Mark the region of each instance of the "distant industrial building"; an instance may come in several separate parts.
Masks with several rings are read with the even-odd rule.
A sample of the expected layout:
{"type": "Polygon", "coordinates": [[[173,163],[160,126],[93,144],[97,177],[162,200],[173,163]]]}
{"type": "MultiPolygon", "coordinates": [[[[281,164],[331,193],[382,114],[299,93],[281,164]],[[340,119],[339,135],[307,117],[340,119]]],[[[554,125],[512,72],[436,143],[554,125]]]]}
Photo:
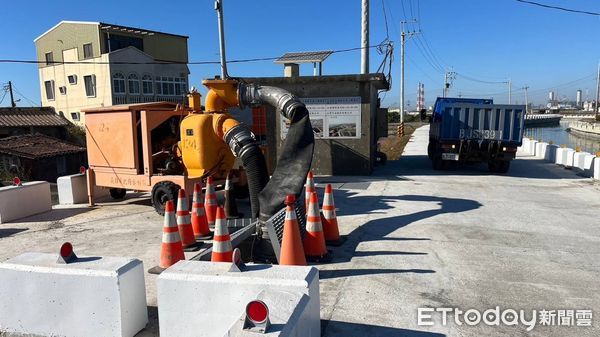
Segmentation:
{"type": "Polygon", "coordinates": [[[42,105],[54,107],[57,113],[82,126],[84,118],[81,109],[120,104],[158,101],[183,102],[188,86],[188,55],[187,36],[178,35],[98,22],[62,21],[34,40],[39,64],[39,75],[42,105]]]}

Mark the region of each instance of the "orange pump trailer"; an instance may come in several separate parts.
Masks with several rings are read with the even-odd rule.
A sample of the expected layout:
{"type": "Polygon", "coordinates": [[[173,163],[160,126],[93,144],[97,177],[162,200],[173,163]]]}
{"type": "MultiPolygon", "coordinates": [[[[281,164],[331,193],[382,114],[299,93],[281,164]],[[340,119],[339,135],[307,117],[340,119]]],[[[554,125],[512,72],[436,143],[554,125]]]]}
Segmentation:
{"type": "MultiPolygon", "coordinates": [[[[111,189],[111,195],[117,198],[122,191],[123,197],[126,190],[151,191],[155,185],[164,182],[169,182],[192,192],[194,183],[201,182],[201,178],[189,178],[183,167],[183,174],[167,174],[157,173],[154,149],[161,146],[157,142],[165,142],[163,138],[153,140],[152,131],[174,117],[178,122],[186,116],[188,112],[180,109],[175,103],[163,102],[118,105],[84,110],[88,161],[89,167],[87,177],[89,202],[90,206],[94,205],[94,185],[111,189]]],[[[171,147],[177,145],[177,139],[172,139],[170,144],[167,139],[165,145],[171,147]]],[[[175,135],[179,133],[179,123],[174,130],[175,135]]]]}

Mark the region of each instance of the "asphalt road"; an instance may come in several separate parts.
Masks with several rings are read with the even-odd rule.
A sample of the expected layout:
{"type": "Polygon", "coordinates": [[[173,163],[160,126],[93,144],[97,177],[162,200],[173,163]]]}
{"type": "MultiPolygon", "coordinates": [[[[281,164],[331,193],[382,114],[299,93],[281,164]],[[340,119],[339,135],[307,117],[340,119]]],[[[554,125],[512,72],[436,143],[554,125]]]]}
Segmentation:
{"type": "MultiPolygon", "coordinates": [[[[595,316],[591,327],[563,326],[537,326],[530,332],[523,323],[515,326],[456,323],[450,313],[446,326],[441,323],[441,312],[433,313],[434,326],[418,326],[417,308],[450,308],[487,310],[491,308],[525,310],[529,320],[533,310],[592,310],[594,315],[600,315],[600,185],[562,168],[520,155],[507,175],[490,175],[484,166],[445,172],[434,172],[426,156],[427,128],[419,128],[408,144],[401,159],[378,168],[372,177],[320,177],[316,179],[320,195],[326,182],[334,183],[341,233],[350,236],[344,246],[333,248],[334,263],[320,266],[322,331],[324,336],[399,336],[422,337],[459,336],[600,336],[600,327],[595,316]]],[[[80,256],[128,256],[142,259],[146,270],[158,263],[162,220],[151,208],[147,196],[131,193],[121,202],[106,201],[93,208],[83,206],[59,207],[50,212],[0,226],[0,262],[27,251],[56,252],[62,241],[71,241],[80,256]]],[[[151,324],[138,336],[157,336],[156,276],[146,273],[146,286],[151,324]]],[[[185,253],[188,258],[196,253],[185,253]]]]}

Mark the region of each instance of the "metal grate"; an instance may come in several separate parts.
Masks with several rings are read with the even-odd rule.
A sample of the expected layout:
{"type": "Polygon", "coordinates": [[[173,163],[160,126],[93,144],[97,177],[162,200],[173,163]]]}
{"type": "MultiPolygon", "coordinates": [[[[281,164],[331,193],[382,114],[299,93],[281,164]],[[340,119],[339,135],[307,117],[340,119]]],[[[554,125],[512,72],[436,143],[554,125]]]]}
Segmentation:
{"type": "MultiPolygon", "coordinates": [[[[278,261],[280,252],[285,220],[286,209],[282,208],[265,223],[270,239],[278,261]]],[[[304,238],[306,231],[306,216],[304,204],[304,200],[299,200],[301,201],[296,201],[295,206],[296,215],[299,224],[301,237],[304,238]]]]}

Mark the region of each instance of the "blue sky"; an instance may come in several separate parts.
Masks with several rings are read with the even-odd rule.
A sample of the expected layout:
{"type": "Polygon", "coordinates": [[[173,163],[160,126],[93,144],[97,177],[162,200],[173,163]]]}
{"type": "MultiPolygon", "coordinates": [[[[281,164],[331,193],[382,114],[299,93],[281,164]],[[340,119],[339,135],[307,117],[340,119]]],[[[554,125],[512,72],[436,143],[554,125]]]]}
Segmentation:
{"type": "MultiPolygon", "coordinates": [[[[397,105],[399,100],[400,20],[415,17],[421,24],[409,26],[411,30],[421,29],[423,35],[409,40],[406,45],[406,98],[411,107],[415,105],[417,82],[425,83],[427,105],[442,92],[444,70],[451,69],[459,73],[449,95],[494,97],[497,102],[508,102],[508,85],[500,83],[481,83],[470,79],[488,82],[502,82],[510,78],[513,84],[513,102],[524,102],[523,86],[529,85],[530,100],[537,104],[546,102],[549,90],[558,90],[559,96],[574,99],[577,88],[583,90],[583,95],[593,99],[595,95],[595,75],[600,56],[600,17],[568,13],[533,6],[510,0],[371,0],[371,44],[376,45],[387,37],[382,3],[386,8],[389,37],[395,47],[391,90],[382,96],[384,105],[397,105]]],[[[55,0],[51,6],[33,6],[28,2],[11,1],[2,3],[3,18],[0,22],[0,59],[35,59],[34,39],[61,20],[99,21],[175,33],[189,36],[189,60],[194,61],[218,60],[218,35],[213,0],[175,1],[120,1],[106,0],[99,2],[55,0]]],[[[360,47],[360,0],[225,0],[225,12],[228,59],[274,57],[290,51],[335,50],[360,47]]],[[[12,80],[17,90],[18,106],[28,104],[25,98],[40,103],[37,66],[28,64],[0,64],[0,84],[12,80]]],[[[324,64],[324,74],[350,74],[360,72],[360,51],[333,54],[324,64]]],[[[266,61],[229,65],[229,73],[233,76],[280,76],[283,72],[282,66],[266,61]]],[[[538,0],[543,3],[596,12],[600,12],[600,0],[538,0]]],[[[191,65],[190,85],[200,86],[200,80],[220,73],[217,65],[191,65]]],[[[376,71],[383,57],[371,49],[371,71],[376,71]]],[[[312,65],[301,66],[302,75],[312,75],[312,65]]]]}

